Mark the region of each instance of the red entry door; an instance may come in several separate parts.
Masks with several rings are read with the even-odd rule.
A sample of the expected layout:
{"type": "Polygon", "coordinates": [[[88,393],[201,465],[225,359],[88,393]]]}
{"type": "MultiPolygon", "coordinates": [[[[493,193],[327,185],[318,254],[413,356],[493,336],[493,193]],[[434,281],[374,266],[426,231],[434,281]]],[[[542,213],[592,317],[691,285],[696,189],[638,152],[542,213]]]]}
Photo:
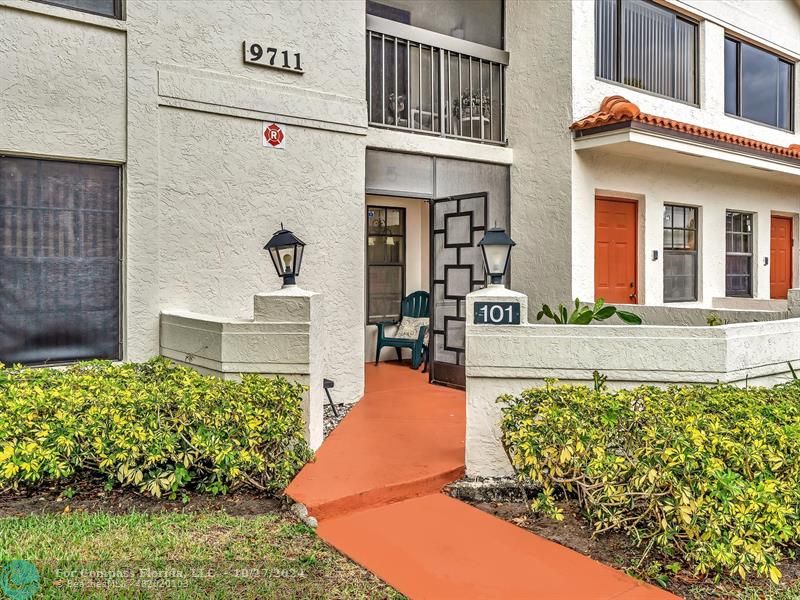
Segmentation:
{"type": "Polygon", "coordinates": [[[597,198],[595,210],[595,299],[601,298],[609,303],[625,303],[634,304],[638,302],[637,278],[637,202],[606,198],[597,198]]]}
{"type": "Polygon", "coordinates": [[[792,282],[792,217],[772,216],[771,225],[770,285],[771,299],[786,299],[792,282]]]}

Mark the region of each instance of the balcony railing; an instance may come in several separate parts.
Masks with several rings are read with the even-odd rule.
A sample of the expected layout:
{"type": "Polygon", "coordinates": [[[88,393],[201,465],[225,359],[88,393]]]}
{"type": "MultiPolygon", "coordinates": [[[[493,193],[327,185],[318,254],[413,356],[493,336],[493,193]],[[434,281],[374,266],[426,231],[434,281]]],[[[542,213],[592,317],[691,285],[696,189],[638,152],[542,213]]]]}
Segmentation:
{"type": "Polygon", "coordinates": [[[505,143],[504,87],[508,53],[504,51],[374,16],[367,15],[367,87],[370,124],[420,133],[498,144],[505,143]]]}

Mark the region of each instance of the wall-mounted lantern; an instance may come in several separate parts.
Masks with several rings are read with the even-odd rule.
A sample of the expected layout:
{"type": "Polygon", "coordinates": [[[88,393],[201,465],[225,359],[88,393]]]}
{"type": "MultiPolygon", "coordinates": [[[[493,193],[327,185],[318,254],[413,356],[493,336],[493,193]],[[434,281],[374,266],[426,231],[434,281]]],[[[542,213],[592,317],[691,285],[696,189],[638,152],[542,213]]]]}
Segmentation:
{"type": "Polygon", "coordinates": [[[490,228],[478,244],[481,249],[483,256],[485,269],[490,278],[491,284],[501,284],[508,267],[511,249],[516,244],[507,234],[503,228],[490,228]]]}
{"type": "Polygon", "coordinates": [[[303,256],[303,251],[305,244],[290,231],[284,228],[281,223],[281,229],[274,233],[272,237],[264,247],[269,253],[278,276],[283,277],[283,286],[295,285],[297,276],[300,270],[303,256]]]}

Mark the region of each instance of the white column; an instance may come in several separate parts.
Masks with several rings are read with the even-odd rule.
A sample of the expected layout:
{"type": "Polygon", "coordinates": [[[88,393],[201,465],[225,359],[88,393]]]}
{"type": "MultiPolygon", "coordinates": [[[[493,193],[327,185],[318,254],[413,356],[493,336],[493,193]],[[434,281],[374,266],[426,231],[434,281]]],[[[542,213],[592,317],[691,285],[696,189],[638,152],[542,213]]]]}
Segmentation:
{"type": "Polygon", "coordinates": [[[500,421],[501,417],[501,406],[496,402],[498,388],[513,394],[521,391],[512,387],[504,388],[504,380],[472,377],[470,370],[474,360],[473,345],[479,342],[481,332],[494,331],[516,327],[518,325],[476,325],[474,321],[474,310],[475,302],[520,302],[520,325],[527,325],[528,305],[528,296],[499,285],[491,285],[486,288],[470,293],[467,297],[466,353],[466,435],[465,446],[466,472],[468,477],[489,475],[494,476],[512,476],[513,471],[500,441],[501,437],[500,421]]]}
{"type": "MultiPolygon", "coordinates": [[[[303,341],[308,359],[306,376],[309,390],[305,396],[303,408],[306,422],[306,438],[313,449],[319,448],[323,440],[323,413],[324,391],[322,385],[324,374],[324,335],[322,298],[320,294],[305,290],[297,286],[287,286],[277,291],[254,295],[254,323],[292,323],[308,325],[307,334],[303,341]]],[[[286,353],[292,353],[293,349],[288,346],[298,342],[297,336],[288,335],[282,341],[287,344],[286,353]]],[[[281,344],[281,337],[276,338],[281,344]]]]}

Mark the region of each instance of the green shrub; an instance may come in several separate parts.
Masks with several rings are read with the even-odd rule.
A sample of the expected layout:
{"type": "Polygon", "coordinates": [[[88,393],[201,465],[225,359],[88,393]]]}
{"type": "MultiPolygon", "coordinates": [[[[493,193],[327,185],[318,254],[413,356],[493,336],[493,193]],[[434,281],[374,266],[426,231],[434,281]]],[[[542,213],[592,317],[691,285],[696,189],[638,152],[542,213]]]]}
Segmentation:
{"type": "Polygon", "coordinates": [[[574,301],[574,308],[570,313],[565,305],[561,304],[554,310],[547,304],[543,304],[537,315],[537,322],[546,316],[557,324],[580,325],[586,325],[594,322],[607,320],[615,315],[627,324],[637,325],[642,323],[642,319],[636,314],[618,309],[614,306],[606,305],[602,298],[596,300],[593,306],[583,304],[577,297],[574,301]]]}
{"type": "Polygon", "coordinates": [[[177,366],[159,357],[143,364],[82,363],[63,370],[21,368],[5,369],[0,363],[0,489],[53,483],[93,475],[134,487],[154,496],[190,489],[223,494],[235,485],[247,484],[270,491],[282,489],[311,455],[303,436],[302,387],[280,378],[270,379],[246,375],[240,383],[204,376],[191,369],[177,366]]]}
{"type": "Polygon", "coordinates": [[[631,534],[646,554],[654,547],[669,556],[680,558],[698,573],[727,572],[745,578],[749,572],[779,580],[781,573],[775,565],[800,542],[800,382],[791,382],[771,389],[699,386],[660,388],[646,387],[614,392],[578,386],[561,386],[549,381],[546,387],[528,390],[517,397],[505,396],[502,421],[503,441],[520,478],[540,483],[543,489],[531,508],[561,518],[554,496],[556,491],[576,497],[597,533],[617,528],[631,534]]]}

